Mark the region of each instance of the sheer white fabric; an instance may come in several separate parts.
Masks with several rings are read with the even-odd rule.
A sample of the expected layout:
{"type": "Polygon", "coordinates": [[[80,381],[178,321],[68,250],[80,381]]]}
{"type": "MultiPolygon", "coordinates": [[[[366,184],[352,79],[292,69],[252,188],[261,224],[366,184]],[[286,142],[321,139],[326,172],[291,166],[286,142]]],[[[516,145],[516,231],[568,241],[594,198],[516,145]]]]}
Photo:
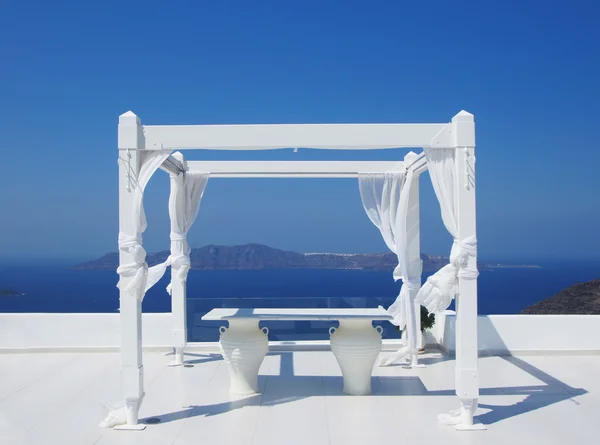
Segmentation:
{"type": "Polygon", "coordinates": [[[416,302],[423,305],[431,312],[439,312],[447,309],[458,290],[457,277],[472,279],[477,278],[478,274],[477,268],[468,268],[468,262],[469,256],[477,257],[477,241],[474,235],[461,240],[458,239],[458,230],[455,201],[455,190],[458,185],[455,170],[455,149],[424,148],[429,172],[435,193],[440,205],[442,217],[445,226],[454,239],[448,264],[429,277],[416,296],[416,302]]]}
{"type": "MultiPolygon", "coordinates": [[[[379,230],[387,247],[393,252],[397,254],[396,237],[395,233],[397,212],[400,196],[400,192],[404,178],[404,172],[392,173],[370,174],[365,173],[358,175],[358,185],[360,192],[360,197],[368,217],[371,221],[379,230]]],[[[401,273],[397,267],[394,271],[394,280],[400,279],[401,273]]]]}
{"type": "Polygon", "coordinates": [[[381,174],[359,174],[359,187],[364,208],[372,222],[379,229],[388,248],[397,255],[398,264],[393,273],[394,281],[402,279],[403,283],[399,295],[395,301],[386,311],[394,318],[391,322],[407,332],[406,338],[413,348],[416,344],[416,323],[411,296],[420,288],[421,274],[420,260],[415,264],[410,264],[407,251],[408,237],[407,216],[409,197],[413,179],[413,172],[409,170],[406,175],[402,172],[393,172],[381,174]]]}
{"type": "MultiPolygon", "coordinates": [[[[171,253],[166,261],[149,269],[146,287],[148,289],[161,279],[169,265],[176,270],[180,280],[185,281],[190,267],[190,249],[187,239],[187,235],[198,214],[202,197],[209,178],[209,173],[188,172],[184,175],[171,176],[171,191],[169,201],[169,214],[171,221],[171,253]]],[[[166,289],[170,293],[171,283],[166,289]]]]}
{"type": "MultiPolygon", "coordinates": [[[[363,206],[368,216],[374,225],[379,229],[384,241],[389,249],[394,253],[398,255],[398,247],[396,241],[396,231],[398,223],[398,209],[400,198],[400,194],[404,180],[404,172],[394,172],[392,173],[370,174],[359,174],[359,189],[363,206]]],[[[396,281],[402,278],[400,263],[395,269],[393,273],[394,280],[396,281]]]]}
{"type": "MultiPolygon", "coordinates": [[[[133,194],[132,215],[135,226],[135,233],[129,233],[120,232],[118,238],[119,250],[130,253],[133,258],[133,263],[121,264],[116,271],[121,276],[117,287],[134,297],[143,300],[147,286],[148,267],[146,261],[146,252],[142,246],[142,235],[147,226],[143,204],[143,196],[144,190],[153,174],[170,154],[170,152],[162,151],[140,151],[140,168],[138,176],[129,178],[133,194]],[[127,285],[123,285],[123,277],[131,278],[127,285]]],[[[128,158],[120,160],[126,164],[126,168],[130,168],[128,158]]]]}

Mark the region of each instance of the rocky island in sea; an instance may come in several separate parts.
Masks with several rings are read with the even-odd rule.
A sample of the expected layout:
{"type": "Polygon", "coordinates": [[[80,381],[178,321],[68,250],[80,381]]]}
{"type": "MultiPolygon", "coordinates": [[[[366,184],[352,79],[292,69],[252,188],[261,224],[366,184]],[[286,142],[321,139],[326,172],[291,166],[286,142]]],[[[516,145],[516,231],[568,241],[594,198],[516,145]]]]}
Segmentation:
{"type": "Polygon", "coordinates": [[[600,279],[582,283],[578,283],[563,290],[551,297],[528,307],[521,311],[522,314],[600,314],[600,279]]]}
{"type": "MultiPolygon", "coordinates": [[[[397,265],[397,257],[394,253],[356,254],[324,253],[301,253],[282,250],[259,244],[244,244],[246,245],[228,246],[211,245],[192,249],[190,256],[192,270],[253,270],[276,269],[343,269],[381,271],[392,271],[397,265]]],[[[91,261],[72,267],[77,270],[101,270],[116,269],[118,265],[118,253],[113,252],[91,261]]],[[[423,273],[436,271],[448,263],[447,257],[422,254],[423,266],[423,273]]],[[[148,253],[146,260],[150,266],[163,262],[169,255],[168,250],[155,253],[148,253]]],[[[529,265],[491,265],[479,263],[480,270],[491,269],[498,267],[540,267],[529,265]]]]}

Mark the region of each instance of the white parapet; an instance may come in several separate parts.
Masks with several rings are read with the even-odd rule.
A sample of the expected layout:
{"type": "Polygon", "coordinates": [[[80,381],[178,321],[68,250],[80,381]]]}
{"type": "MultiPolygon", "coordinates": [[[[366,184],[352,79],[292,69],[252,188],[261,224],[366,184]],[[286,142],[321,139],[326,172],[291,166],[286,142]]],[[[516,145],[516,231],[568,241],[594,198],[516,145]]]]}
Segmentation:
{"type": "MultiPolygon", "coordinates": [[[[498,355],[519,354],[528,355],[571,354],[600,354],[600,315],[479,315],[478,320],[478,345],[479,355],[498,355]]],[[[450,355],[454,355],[456,350],[455,338],[456,320],[454,311],[447,311],[436,315],[436,323],[430,334],[429,340],[438,344],[442,350],[450,355]]]]}
{"type": "MultiPolygon", "coordinates": [[[[478,322],[480,355],[530,354],[572,354],[579,353],[600,354],[600,315],[479,315],[478,322]]],[[[80,313],[1,313],[0,318],[0,352],[55,351],[117,351],[120,343],[119,313],[96,314],[80,313]]],[[[172,349],[172,322],[170,313],[143,313],[143,341],[145,349],[159,349],[167,351],[172,349]]],[[[436,324],[426,335],[428,347],[438,345],[452,355],[455,350],[455,318],[453,310],[436,315],[436,324]]],[[[322,349],[328,341],[318,342],[296,342],[289,348],[322,349]]],[[[190,350],[210,347],[217,351],[218,343],[187,343],[190,350]]],[[[278,349],[288,345],[277,346],[276,342],[272,342],[278,349]]],[[[385,348],[388,341],[384,340],[385,348]]]]}

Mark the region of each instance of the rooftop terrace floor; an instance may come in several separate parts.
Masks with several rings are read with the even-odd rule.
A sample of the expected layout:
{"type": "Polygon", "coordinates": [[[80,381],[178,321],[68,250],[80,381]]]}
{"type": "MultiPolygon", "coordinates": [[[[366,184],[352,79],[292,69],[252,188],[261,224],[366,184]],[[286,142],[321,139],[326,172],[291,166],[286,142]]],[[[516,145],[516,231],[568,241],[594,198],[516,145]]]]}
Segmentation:
{"type": "Polygon", "coordinates": [[[428,365],[423,369],[406,369],[400,366],[374,369],[373,396],[343,396],[341,373],[330,351],[271,352],[265,359],[259,376],[262,394],[234,399],[228,392],[229,379],[226,365],[218,354],[191,353],[186,356],[193,367],[170,368],[166,366],[172,357],[163,353],[144,353],[146,396],[140,413],[143,418],[159,417],[162,423],[149,425],[145,431],[116,431],[96,426],[103,416],[102,402],[119,400],[119,355],[115,353],[41,353],[0,355],[0,444],[76,444],[80,445],[145,444],[261,444],[345,445],[358,444],[538,444],[595,443],[600,435],[600,356],[485,357],[480,359],[481,389],[479,420],[488,425],[488,431],[463,432],[437,425],[436,415],[458,407],[453,388],[453,361],[436,353],[427,353],[422,361],[428,365]]]}

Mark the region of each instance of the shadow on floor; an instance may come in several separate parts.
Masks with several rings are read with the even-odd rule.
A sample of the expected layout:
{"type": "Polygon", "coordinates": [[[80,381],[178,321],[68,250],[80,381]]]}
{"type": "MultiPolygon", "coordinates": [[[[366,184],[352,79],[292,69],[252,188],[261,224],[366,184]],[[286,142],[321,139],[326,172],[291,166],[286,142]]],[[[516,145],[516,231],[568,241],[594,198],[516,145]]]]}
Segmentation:
{"type": "MultiPolygon", "coordinates": [[[[185,352],[184,355],[184,364],[192,365],[204,363],[214,361],[218,361],[223,360],[222,355],[218,353],[211,353],[201,354],[185,352]],[[196,359],[191,360],[187,359],[189,357],[199,357],[196,359]]],[[[175,352],[170,352],[164,355],[167,356],[173,356],[175,352]]]]}
{"type": "MultiPolygon", "coordinates": [[[[259,376],[259,387],[264,388],[263,393],[215,404],[189,406],[180,411],[153,416],[161,418],[161,423],[170,422],[189,417],[219,415],[249,406],[274,406],[314,396],[346,396],[343,392],[343,380],[341,376],[294,376],[293,354],[289,352],[272,352],[268,355],[280,355],[280,375],[259,376]]],[[[564,401],[588,393],[585,389],[573,388],[520,358],[510,356],[501,358],[542,381],[544,385],[486,388],[480,388],[480,395],[526,395],[525,399],[512,405],[479,404],[479,408],[490,409],[486,413],[478,415],[477,419],[487,426],[503,420],[564,401]],[[541,395],[550,396],[536,399],[541,403],[525,405],[525,402],[532,397],[541,395]]],[[[372,378],[373,397],[388,396],[456,396],[455,390],[428,390],[419,376],[380,376],[372,378]]],[[[425,357],[420,361],[430,367],[449,360],[445,355],[437,357],[425,357]]],[[[199,355],[198,363],[222,359],[219,354],[199,355]]]]}
{"type": "Polygon", "coordinates": [[[516,387],[505,387],[501,389],[505,394],[518,395],[526,395],[525,399],[513,405],[506,406],[502,406],[487,404],[479,404],[479,408],[486,408],[491,410],[489,412],[479,415],[478,418],[483,424],[492,424],[511,417],[530,411],[532,411],[583,395],[589,392],[582,388],[575,388],[568,385],[520,358],[513,356],[506,356],[501,358],[538,379],[542,381],[545,385],[520,386],[516,387]],[[536,399],[542,403],[525,405],[532,397],[544,395],[548,397],[536,399]]]}

